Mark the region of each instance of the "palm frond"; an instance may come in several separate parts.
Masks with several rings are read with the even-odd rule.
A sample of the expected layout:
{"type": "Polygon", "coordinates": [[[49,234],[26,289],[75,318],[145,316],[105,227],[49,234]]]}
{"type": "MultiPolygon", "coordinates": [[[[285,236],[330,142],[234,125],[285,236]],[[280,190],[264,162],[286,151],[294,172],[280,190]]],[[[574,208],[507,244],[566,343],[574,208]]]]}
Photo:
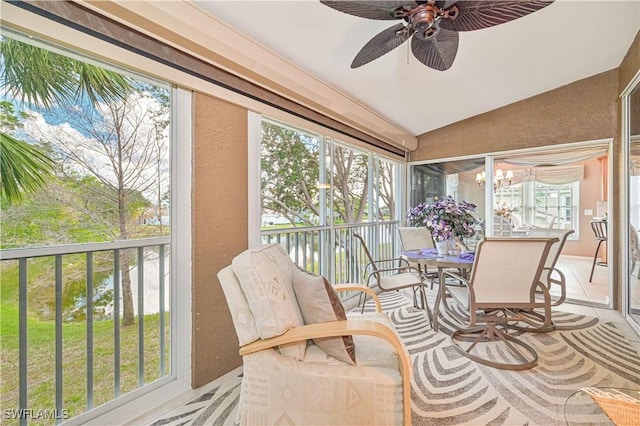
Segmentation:
{"type": "Polygon", "coordinates": [[[47,180],[54,176],[54,161],[35,147],[8,134],[0,131],[0,194],[4,202],[11,204],[22,201],[25,194],[34,192],[46,184],[47,180]]]}
{"type": "Polygon", "coordinates": [[[4,38],[0,43],[0,52],[3,56],[2,85],[9,96],[24,101],[47,108],[77,102],[84,93],[93,105],[102,99],[107,100],[119,100],[125,97],[130,89],[131,85],[128,79],[120,74],[92,65],[9,38],[4,38]]]}

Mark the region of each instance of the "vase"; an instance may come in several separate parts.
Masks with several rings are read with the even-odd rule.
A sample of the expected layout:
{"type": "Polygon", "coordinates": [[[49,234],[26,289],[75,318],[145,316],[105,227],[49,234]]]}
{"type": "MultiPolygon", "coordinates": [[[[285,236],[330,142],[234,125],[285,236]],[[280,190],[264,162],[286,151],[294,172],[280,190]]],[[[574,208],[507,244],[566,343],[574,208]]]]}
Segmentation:
{"type": "Polygon", "coordinates": [[[464,238],[462,237],[458,237],[455,242],[456,245],[458,249],[462,252],[466,252],[470,251],[468,246],[464,238]]]}
{"type": "Polygon", "coordinates": [[[445,255],[447,255],[449,250],[449,241],[447,240],[443,240],[441,241],[436,241],[435,244],[438,254],[445,255]]]}

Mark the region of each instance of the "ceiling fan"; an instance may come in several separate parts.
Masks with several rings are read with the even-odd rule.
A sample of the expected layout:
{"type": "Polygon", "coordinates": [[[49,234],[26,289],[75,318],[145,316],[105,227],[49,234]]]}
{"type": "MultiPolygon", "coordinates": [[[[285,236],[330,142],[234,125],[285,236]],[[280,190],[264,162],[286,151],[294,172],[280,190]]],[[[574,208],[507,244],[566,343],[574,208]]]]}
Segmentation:
{"type": "Polygon", "coordinates": [[[468,1],[464,0],[424,1],[403,0],[397,1],[363,1],[359,0],[345,1],[319,0],[322,4],[344,13],[364,18],[379,20],[394,20],[398,19],[404,21],[381,32],[371,39],[358,53],[351,64],[351,68],[357,68],[374,60],[389,52],[411,38],[411,49],[415,57],[426,66],[441,71],[449,69],[452,65],[458,49],[459,31],[470,31],[486,28],[511,21],[534,12],[551,4],[555,0],[482,0],[468,1]]]}

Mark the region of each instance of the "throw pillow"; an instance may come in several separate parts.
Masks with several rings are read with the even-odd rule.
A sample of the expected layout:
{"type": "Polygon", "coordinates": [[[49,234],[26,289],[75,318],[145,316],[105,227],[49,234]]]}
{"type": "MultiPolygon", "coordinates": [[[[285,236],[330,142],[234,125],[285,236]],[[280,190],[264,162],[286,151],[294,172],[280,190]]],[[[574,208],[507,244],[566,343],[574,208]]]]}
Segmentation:
{"type": "MultiPolygon", "coordinates": [[[[303,324],[303,320],[296,303],[291,284],[290,268],[284,263],[280,252],[282,248],[277,245],[266,245],[256,250],[248,250],[235,257],[232,262],[232,268],[237,277],[255,320],[258,332],[261,338],[266,339],[281,335],[289,329],[303,324]]],[[[284,356],[303,361],[306,349],[306,340],[302,342],[296,342],[286,345],[279,346],[280,351],[284,356]]],[[[287,256],[285,260],[293,267],[293,263],[287,256]]]]}
{"type": "MultiPolygon", "coordinates": [[[[296,267],[293,271],[293,286],[297,301],[303,317],[305,324],[319,323],[347,319],[344,308],[331,284],[323,277],[314,275],[296,267]]],[[[329,355],[341,361],[354,365],[356,360],[355,347],[352,336],[320,338],[313,339],[314,343],[329,355]]]]}

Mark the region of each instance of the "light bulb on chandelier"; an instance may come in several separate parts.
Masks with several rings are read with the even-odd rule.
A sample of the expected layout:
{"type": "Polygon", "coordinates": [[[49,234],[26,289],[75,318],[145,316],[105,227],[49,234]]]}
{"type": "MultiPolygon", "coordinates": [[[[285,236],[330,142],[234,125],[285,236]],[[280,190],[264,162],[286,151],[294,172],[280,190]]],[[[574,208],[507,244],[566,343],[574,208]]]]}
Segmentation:
{"type": "MultiPolygon", "coordinates": [[[[505,175],[502,170],[502,169],[497,169],[494,178],[494,190],[501,189],[506,189],[510,187],[512,183],[513,178],[513,174],[512,170],[507,170],[505,175]]],[[[486,181],[486,174],[484,171],[476,174],[476,181],[479,187],[482,189],[484,188],[486,181]]]]}

